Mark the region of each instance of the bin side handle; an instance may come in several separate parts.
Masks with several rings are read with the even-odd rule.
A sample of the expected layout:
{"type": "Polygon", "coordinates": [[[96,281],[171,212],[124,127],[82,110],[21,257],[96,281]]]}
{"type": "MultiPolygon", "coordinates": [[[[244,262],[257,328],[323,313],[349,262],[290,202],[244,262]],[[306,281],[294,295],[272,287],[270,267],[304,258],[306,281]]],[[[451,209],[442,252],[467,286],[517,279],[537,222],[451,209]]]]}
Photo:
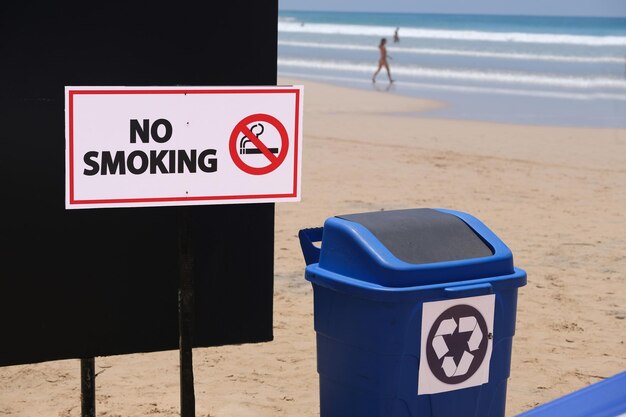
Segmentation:
{"type": "Polygon", "coordinates": [[[318,263],[320,257],[321,249],[313,244],[315,242],[321,242],[323,233],[323,227],[319,227],[317,228],[309,228],[300,230],[298,234],[303,254],[305,259],[306,265],[310,265],[314,263],[318,263]]]}
{"type": "Polygon", "coordinates": [[[448,287],[444,289],[444,293],[450,298],[457,298],[471,296],[487,295],[493,293],[493,286],[489,283],[482,283],[480,284],[462,285],[458,286],[448,287]]]}

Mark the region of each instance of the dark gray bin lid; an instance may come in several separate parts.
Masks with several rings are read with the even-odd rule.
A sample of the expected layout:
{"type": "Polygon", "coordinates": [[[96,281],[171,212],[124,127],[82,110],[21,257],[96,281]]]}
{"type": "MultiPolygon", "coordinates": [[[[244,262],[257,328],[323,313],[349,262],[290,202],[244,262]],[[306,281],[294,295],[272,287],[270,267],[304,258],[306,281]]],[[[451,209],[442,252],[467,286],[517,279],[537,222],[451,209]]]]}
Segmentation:
{"type": "Polygon", "coordinates": [[[360,224],[367,229],[397,258],[405,262],[413,264],[420,264],[450,261],[484,257],[493,255],[491,248],[459,217],[433,209],[422,208],[412,209],[361,213],[335,216],[342,219],[360,224]]]}

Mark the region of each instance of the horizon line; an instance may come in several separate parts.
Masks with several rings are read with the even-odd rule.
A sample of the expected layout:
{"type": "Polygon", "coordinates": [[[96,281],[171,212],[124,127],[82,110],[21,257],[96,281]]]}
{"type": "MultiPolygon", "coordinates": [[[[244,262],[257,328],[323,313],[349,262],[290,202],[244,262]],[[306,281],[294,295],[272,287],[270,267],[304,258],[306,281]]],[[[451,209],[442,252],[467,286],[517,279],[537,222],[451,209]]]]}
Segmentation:
{"type": "Polygon", "coordinates": [[[452,15],[475,16],[492,16],[515,17],[550,17],[581,18],[595,18],[618,19],[626,19],[626,14],[617,16],[611,16],[596,14],[591,15],[587,14],[571,14],[567,15],[559,14],[544,14],[522,13],[517,14],[497,12],[448,12],[426,11],[394,11],[360,10],[334,10],[312,9],[288,9],[279,7],[278,12],[304,12],[339,13],[353,13],[376,14],[411,14],[434,15],[452,15]]]}

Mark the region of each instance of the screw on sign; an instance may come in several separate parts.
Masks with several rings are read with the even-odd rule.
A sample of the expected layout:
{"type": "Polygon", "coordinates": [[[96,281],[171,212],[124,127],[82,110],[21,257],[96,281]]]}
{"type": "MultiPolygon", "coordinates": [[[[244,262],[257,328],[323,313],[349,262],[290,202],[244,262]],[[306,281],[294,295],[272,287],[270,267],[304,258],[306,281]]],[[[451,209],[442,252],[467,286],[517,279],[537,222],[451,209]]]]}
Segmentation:
{"type": "Polygon", "coordinates": [[[427,361],[430,369],[435,377],[446,384],[456,384],[466,381],[476,373],[483,361],[487,352],[488,342],[490,337],[485,319],[477,309],[468,305],[456,305],[446,310],[435,320],[427,338],[426,349],[427,361]]]}
{"type": "Polygon", "coordinates": [[[229,139],[229,151],[232,159],[236,166],[246,173],[254,175],[263,175],[272,172],[278,168],[286,158],[289,148],[289,140],[287,132],[283,124],[273,116],[266,114],[254,114],[242,119],[234,128],[229,139]]]}

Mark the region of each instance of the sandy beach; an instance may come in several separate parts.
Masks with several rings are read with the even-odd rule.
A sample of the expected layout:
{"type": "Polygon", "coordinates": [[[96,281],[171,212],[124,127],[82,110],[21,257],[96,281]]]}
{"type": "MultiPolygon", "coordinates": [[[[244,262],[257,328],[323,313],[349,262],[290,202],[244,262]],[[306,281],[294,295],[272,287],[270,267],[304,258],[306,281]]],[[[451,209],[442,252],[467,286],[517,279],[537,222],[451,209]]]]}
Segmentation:
{"type": "MultiPolygon", "coordinates": [[[[321,226],[326,218],[340,214],[408,208],[447,208],[470,213],[488,225],[512,250],[516,265],[528,273],[528,285],[519,289],[517,325],[507,397],[507,416],[512,416],[626,369],[626,130],[523,126],[427,118],[424,111],[446,105],[377,91],[353,90],[299,80],[281,79],[278,84],[296,84],[305,86],[302,202],[276,204],[274,342],[193,350],[197,417],[319,417],[318,383],[311,284],[303,278],[305,266],[297,237],[298,229],[321,226]]],[[[96,358],[98,417],[179,416],[178,351],[96,358]]],[[[0,416],[80,416],[80,365],[78,359],[0,368],[0,416]]]]}

